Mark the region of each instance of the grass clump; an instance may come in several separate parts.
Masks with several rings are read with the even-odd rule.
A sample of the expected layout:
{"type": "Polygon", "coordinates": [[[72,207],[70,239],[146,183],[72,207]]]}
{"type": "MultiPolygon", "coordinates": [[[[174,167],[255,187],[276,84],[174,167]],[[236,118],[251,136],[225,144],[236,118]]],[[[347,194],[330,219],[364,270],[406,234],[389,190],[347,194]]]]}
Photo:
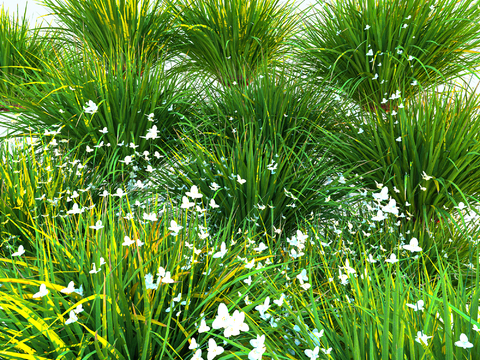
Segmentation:
{"type": "Polygon", "coordinates": [[[307,13],[293,15],[293,5],[267,1],[217,2],[86,1],[80,4],[44,0],[62,22],[57,38],[65,53],[52,52],[55,62],[39,56],[41,64],[19,66],[22,75],[0,79],[14,91],[3,95],[4,103],[17,103],[0,123],[10,130],[0,141],[0,359],[179,359],[318,360],[477,359],[479,355],[479,316],[478,135],[478,97],[457,86],[443,86],[462,68],[472,70],[469,47],[477,41],[466,25],[478,7],[444,0],[418,9],[413,0],[403,10],[395,1],[357,3],[340,0],[319,10],[329,29],[310,29],[301,54],[294,53],[286,39],[296,34],[300,20],[312,25],[307,13]],[[365,64],[383,69],[384,83],[351,69],[363,62],[352,49],[365,53],[365,64]],[[341,39],[350,34],[345,49],[326,36],[338,32],[341,39]],[[385,102],[379,92],[393,94],[385,102]]]}

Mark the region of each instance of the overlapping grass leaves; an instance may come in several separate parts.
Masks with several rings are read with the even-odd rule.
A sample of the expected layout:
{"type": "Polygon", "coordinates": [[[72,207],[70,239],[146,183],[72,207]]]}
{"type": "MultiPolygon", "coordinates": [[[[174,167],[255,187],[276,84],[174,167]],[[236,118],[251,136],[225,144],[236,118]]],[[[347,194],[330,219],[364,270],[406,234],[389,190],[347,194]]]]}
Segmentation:
{"type": "Polygon", "coordinates": [[[402,1],[394,0],[373,1],[340,0],[330,4],[319,4],[312,15],[305,20],[303,36],[297,40],[300,50],[298,55],[314,76],[331,77],[337,84],[339,88],[347,89],[354,100],[365,108],[372,110],[380,106],[386,109],[396,109],[396,103],[389,100],[399,90],[405,100],[423,89],[427,89],[439,82],[445,82],[477,67],[478,61],[477,49],[480,40],[478,18],[480,14],[478,6],[472,6],[470,1],[442,0],[434,3],[417,0],[402,1]],[[409,86],[412,82],[417,86],[409,86]]]}
{"type": "Polygon", "coordinates": [[[328,93],[316,92],[306,84],[301,84],[283,68],[283,72],[264,73],[263,78],[247,87],[243,86],[234,87],[217,96],[211,95],[199,111],[202,121],[197,121],[198,136],[180,136],[182,145],[176,153],[176,158],[171,160],[171,168],[165,168],[166,174],[159,179],[158,184],[169,186],[171,194],[177,194],[180,201],[182,189],[197,185],[199,190],[220,207],[216,209],[219,219],[234,217],[237,225],[247,221],[260,230],[270,232],[273,228],[293,230],[298,219],[320,213],[324,220],[331,218],[339,207],[338,200],[347,201],[346,196],[350,191],[344,177],[339,176],[339,167],[333,167],[321,126],[330,126],[328,121],[338,110],[335,100],[328,93]]]}
{"type": "Polygon", "coordinates": [[[478,135],[480,127],[478,115],[478,97],[452,87],[448,87],[442,92],[430,91],[412,98],[397,114],[387,114],[381,110],[374,113],[364,113],[344,123],[341,133],[331,137],[337,139],[334,153],[339,162],[346,164],[355,164],[359,172],[363,174],[363,182],[369,189],[375,189],[379,183],[389,188],[389,193],[411,221],[419,227],[432,226],[431,221],[460,221],[458,210],[476,211],[476,198],[479,193],[478,180],[480,164],[478,135]]]}
{"type": "Polygon", "coordinates": [[[218,0],[172,1],[179,31],[174,41],[176,49],[190,60],[177,69],[206,75],[224,86],[230,86],[236,84],[247,84],[253,81],[257,74],[258,65],[265,61],[271,64],[285,56],[289,48],[287,44],[289,39],[295,32],[300,17],[294,12],[295,6],[291,1],[281,5],[278,0],[227,1],[218,0]]]}

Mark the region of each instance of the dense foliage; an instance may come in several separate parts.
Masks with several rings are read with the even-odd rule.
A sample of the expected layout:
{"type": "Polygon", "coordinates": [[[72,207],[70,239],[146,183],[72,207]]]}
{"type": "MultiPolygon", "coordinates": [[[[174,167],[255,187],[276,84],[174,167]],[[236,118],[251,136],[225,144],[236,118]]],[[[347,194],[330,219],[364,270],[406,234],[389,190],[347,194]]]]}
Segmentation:
{"type": "Polygon", "coordinates": [[[294,3],[264,0],[238,1],[44,0],[61,27],[29,30],[24,19],[11,19],[3,9],[0,18],[2,66],[0,106],[6,110],[0,124],[10,132],[0,140],[0,359],[186,359],[298,359],[385,360],[424,359],[476,359],[480,357],[479,185],[479,98],[470,87],[453,82],[468,73],[477,76],[478,2],[442,0],[432,3],[418,2],[340,0],[299,11],[294,3]],[[45,47],[44,29],[53,45],[45,47]],[[377,79],[370,71],[371,65],[379,69],[377,79]]]}

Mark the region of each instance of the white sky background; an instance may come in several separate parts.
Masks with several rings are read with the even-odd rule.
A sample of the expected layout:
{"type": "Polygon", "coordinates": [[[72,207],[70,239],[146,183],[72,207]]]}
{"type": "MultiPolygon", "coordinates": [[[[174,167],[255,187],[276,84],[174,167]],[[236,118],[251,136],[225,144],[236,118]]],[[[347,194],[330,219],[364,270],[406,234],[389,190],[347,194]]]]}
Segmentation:
{"type": "MultiPolygon", "coordinates": [[[[43,20],[48,23],[52,23],[53,17],[51,16],[46,16],[49,12],[47,8],[41,5],[41,0],[29,0],[31,1],[23,0],[0,0],[0,4],[3,4],[6,9],[8,9],[10,14],[17,12],[17,6],[18,8],[18,12],[23,15],[25,11],[25,8],[27,8],[27,16],[29,20],[31,26],[34,26],[36,21],[40,22],[43,20]]],[[[317,3],[320,0],[295,0],[299,5],[299,10],[303,10],[311,4],[317,3]]],[[[472,84],[474,86],[478,84],[478,80],[474,80],[472,84]]],[[[286,0],[281,0],[282,4],[286,0]]],[[[0,136],[2,131],[0,127],[0,136]]]]}
{"type": "MultiPolygon", "coordinates": [[[[31,27],[35,25],[36,21],[39,23],[45,20],[47,24],[54,25],[53,20],[53,16],[48,16],[49,10],[45,6],[41,5],[41,0],[0,0],[0,4],[3,4],[6,9],[8,9],[10,14],[17,12],[17,6],[18,8],[18,12],[23,16],[26,7],[27,11],[27,16],[29,20],[31,27]]],[[[298,10],[303,10],[312,4],[315,4],[321,1],[321,0],[293,0],[299,5],[298,10]]],[[[475,86],[479,83],[478,80],[474,79],[471,85],[475,86]]],[[[280,0],[280,3],[284,3],[287,0],[280,0]]],[[[328,2],[332,0],[323,0],[324,1],[328,2]]],[[[476,90],[479,91],[480,89],[476,90]]]]}
{"type": "MultiPolygon", "coordinates": [[[[29,1],[25,0],[0,0],[0,4],[3,3],[5,7],[9,9],[9,13],[16,12],[17,10],[17,6],[18,4],[19,13],[23,14],[27,5],[27,16],[29,17],[30,23],[34,24],[36,19],[41,16],[49,14],[45,6],[39,5],[40,1],[36,1],[32,0],[29,1]]],[[[310,3],[315,3],[315,0],[296,0],[299,4],[299,8],[302,9],[306,8],[310,3]]],[[[50,21],[51,17],[46,17],[45,20],[50,21]]],[[[285,1],[281,1],[282,3],[285,1]]],[[[79,0],[77,1],[83,1],[79,0]]]]}
{"type": "MultiPolygon", "coordinates": [[[[27,8],[27,16],[31,25],[35,25],[35,20],[41,16],[48,14],[48,9],[45,7],[32,0],[31,1],[21,0],[0,0],[0,3],[4,5],[5,8],[9,10],[9,14],[17,13],[17,5],[18,7],[18,12],[23,16],[26,6],[27,8]]],[[[40,22],[43,19],[39,19],[40,22]]],[[[49,18],[47,17],[45,20],[49,18]]]]}

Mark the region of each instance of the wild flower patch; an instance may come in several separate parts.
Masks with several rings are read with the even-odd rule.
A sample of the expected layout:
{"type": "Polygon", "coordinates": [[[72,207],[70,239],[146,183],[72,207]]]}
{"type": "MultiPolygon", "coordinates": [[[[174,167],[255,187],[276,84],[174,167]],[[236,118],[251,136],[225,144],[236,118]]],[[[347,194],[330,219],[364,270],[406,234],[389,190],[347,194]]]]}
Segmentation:
{"type": "MultiPolygon", "coordinates": [[[[432,19],[453,9],[449,0],[387,20],[397,25],[400,39],[410,39],[408,45],[381,54],[379,24],[354,1],[342,8],[328,5],[317,14],[330,16],[328,34],[341,38],[360,32],[372,42],[358,45],[364,58],[337,59],[335,68],[319,79],[313,59],[340,51],[311,28],[309,41],[325,41],[321,55],[306,49],[302,57],[282,59],[292,50],[284,37],[294,36],[293,26],[303,16],[288,6],[276,9],[277,1],[261,1],[232,8],[230,2],[199,1],[183,15],[184,5],[147,1],[119,2],[88,0],[81,4],[46,1],[67,27],[55,39],[68,56],[51,55],[57,62],[42,60],[40,65],[2,83],[25,91],[5,123],[14,133],[0,141],[0,358],[72,359],[250,359],[345,359],[480,359],[480,291],[478,207],[478,97],[449,85],[440,94],[427,86],[432,79],[412,67],[415,76],[390,72],[395,58],[399,69],[419,60],[421,49],[413,50],[412,39],[421,24],[432,24],[432,19]],[[351,89],[339,80],[365,61],[377,70],[351,89]],[[81,44],[74,14],[80,9],[86,33],[81,44]],[[235,59],[230,52],[241,47],[237,40],[251,47],[235,59]],[[198,70],[218,80],[221,86],[196,74],[198,70]],[[272,24],[284,24],[286,29],[271,29],[272,24]],[[106,23],[95,20],[108,14],[106,23]]],[[[457,40],[443,40],[445,56],[456,63],[457,41],[463,40],[465,49],[470,35],[464,21],[457,40]]],[[[458,74],[458,66],[432,68],[423,69],[438,81],[458,74]]],[[[378,4],[368,1],[363,5],[383,16],[378,4]]],[[[10,104],[13,98],[2,93],[1,104],[10,104]]],[[[467,18],[468,8],[462,2],[458,7],[467,18]]],[[[453,36],[453,25],[441,33],[453,36]]],[[[434,38],[433,32],[420,41],[434,38]]]]}

